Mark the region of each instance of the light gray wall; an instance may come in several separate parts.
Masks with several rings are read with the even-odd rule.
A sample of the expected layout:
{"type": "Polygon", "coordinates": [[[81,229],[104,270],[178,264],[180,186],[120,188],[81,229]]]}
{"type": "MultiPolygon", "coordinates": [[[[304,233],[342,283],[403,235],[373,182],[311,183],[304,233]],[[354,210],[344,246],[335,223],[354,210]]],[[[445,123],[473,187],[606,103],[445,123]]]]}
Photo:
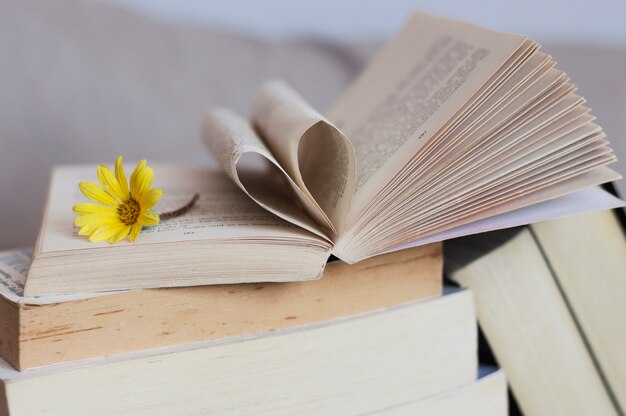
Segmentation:
{"type": "Polygon", "coordinates": [[[495,29],[527,34],[544,41],[572,41],[588,43],[626,44],[626,0],[527,0],[521,1],[499,0],[321,0],[308,1],[276,0],[255,1],[251,0],[115,0],[115,2],[167,21],[219,27],[272,37],[307,36],[311,35],[340,40],[359,40],[365,37],[377,39],[389,37],[402,25],[412,11],[417,10],[469,21],[495,29]]]}

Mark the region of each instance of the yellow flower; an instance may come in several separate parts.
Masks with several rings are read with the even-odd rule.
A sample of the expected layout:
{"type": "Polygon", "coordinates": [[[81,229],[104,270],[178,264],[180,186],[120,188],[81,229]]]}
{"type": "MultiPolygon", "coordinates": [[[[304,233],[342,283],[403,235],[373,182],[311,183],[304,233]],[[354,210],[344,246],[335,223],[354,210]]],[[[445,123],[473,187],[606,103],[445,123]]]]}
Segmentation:
{"type": "Polygon", "coordinates": [[[93,242],[108,240],[111,244],[118,242],[129,236],[130,241],[134,241],[140,232],[143,226],[151,226],[159,223],[159,215],[149,209],[158,202],[163,192],[159,189],[150,189],[154,174],[152,168],[147,167],[145,160],[140,161],[130,178],[130,190],[122,164],[123,160],[120,155],[115,162],[115,175],[107,166],[99,165],[97,169],[97,176],[101,187],[92,182],[80,182],[79,187],[82,193],[88,198],[100,204],[86,203],[78,203],[72,209],[78,216],[73,223],[80,228],[78,234],[82,236],[89,236],[89,240],[93,242]]]}

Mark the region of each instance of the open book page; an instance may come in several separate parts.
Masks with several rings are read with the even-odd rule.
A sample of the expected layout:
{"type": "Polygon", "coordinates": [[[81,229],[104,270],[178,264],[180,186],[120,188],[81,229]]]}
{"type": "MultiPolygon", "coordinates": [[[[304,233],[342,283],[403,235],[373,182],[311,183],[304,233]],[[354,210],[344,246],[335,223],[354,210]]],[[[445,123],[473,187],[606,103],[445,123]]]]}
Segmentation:
{"type": "Polygon", "coordinates": [[[32,249],[4,251],[0,252],[0,295],[10,300],[15,301],[23,294],[28,268],[32,259],[32,249]]]}
{"type": "MultiPolygon", "coordinates": [[[[381,252],[388,252],[466,235],[506,228],[587,212],[624,206],[624,202],[601,189],[592,187],[621,178],[619,174],[606,167],[601,167],[546,187],[529,191],[524,198],[509,198],[486,209],[475,211],[470,207],[465,208],[461,202],[462,211],[448,218],[436,216],[433,221],[420,227],[420,238],[407,238],[407,235],[413,235],[413,229],[406,227],[394,231],[394,238],[387,240],[388,247],[381,252]]],[[[354,257],[344,259],[350,263],[381,253],[380,247],[376,247],[375,237],[362,240],[358,250],[353,250],[354,257]]]]}
{"type": "Polygon", "coordinates": [[[162,188],[164,195],[154,209],[159,213],[175,210],[185,205],[195,193],[200,193],[200,198],[192,210],[183,216],[164,221],[157,225],[143,230],[135,243],[123,241],[112,246],[105,242],[99,243],[89,242],[87,238],[78,235],[73,223],[75,216],[71,208],[74,204],[86,200],[77,187],[80,181],[96,181],[96,166],[68,166],[55,169],[51,183],[47,210],[35,255],[68,250],[94,249],[105,247],[111,250],[133,246],[195,240],[254,239],[309,239],[316,244],[330,246],[327,241],[279,218],[259,206],[241,191],[225,173],[208,168],[184,165],[153,165],[155,173],[153,187],[162,188]]]}
{"type": "Polygon", "coordinates": [[[623,201],[598,187],[594,187],[573,192],[560,197],[499,214],[462,225],[392,248],[388,252],[406,249],[439,241],[507,228],[530,224],[562,217],[609,209],[615,209],[626,205],[623,201]]]}
{"type": "Polygon", "coordinates": [[[538,51],[539,44],[524,37],[482,29],[464,23],[417,14],[408,25],[378,56],[331,111],[331,117],[353,142],[357,154],[358,168],[357,189],[346,231],[335,245],[334,254],[346,261],[352,262],[435,235],[493,216],[525,207],[619,178],[618,174],[605,167],[616,160],[602,130],[593,123],[583,98],[574,94],[576,88],[548,55],[538,51]]]}
{"type": "Polygon", "coordinates": [[[203,128],[203,139],[213,155],[220,163],[228,176],[259,205],[276,215],[317,235],[327,238],[319,223],[324,224],[324,215],[320,208],[312,202],[284,170],[254,131],[248,121],[228,110],[219,109],[209,112],[205,118],[203,128]]]}
{"type": "MultiPolygon", "coordinates": [[[[589,117],[579,117],[585,111],[577,107],[582,100],[578,97],[571,95],[547,110],[540,100],[536,106],[538,110],[529,111],[505,128],[499,128],[497,134],[485,132],[492,131],[507,118],[507,111],[499,111],[494,117],[475,127],[469,136],[456,144],[465,151],[454,150],[437,157],[437,163],[431,163],[431,169],[421,169],[425,164],[411,174],[420,180],[400,193],[405,199],[410,198],[410,202],[401,210],[397,210],[393,215],[401,215],[405,222],[410,222],[415,232],[425,220],[446,220],[444,210],[450,208],[460,212],[452,215],[456,220],[458,214],[468,214],[468,208],[461,203],[488,191],[494,195],[515,190],[518,197],[522,196],[521,190],[529,191],[540,170],[546,171],[556,163],[562,164],[566,162],[573,166],[581,161],[583,153],[596,154],[609,152],[595,133],[598,128],[589,123],[589,117]],[[570,114],[575,117],[576,124],[569,122],[570,114]],[[449,165],[443,171],[438,164],[449,165]],[[527,189],[516,190],[521,186],[527,189]],[[538,128],[543,124],[546,128],[538,128]]],[[[518,110],[526,107],[525,101],[531,102],[536,93],[536,87],[550,89],[541,79],[519,96],[522,100],[513,107],[518,110]]],[[[378,228],[399,236],[398,221],[389,220],[387,224],[377,224],[378,228]]],[[[480,112],[490,112],[479,108],[480,112]]],[[[464,137],[460,132],[456,137],[464,137]]],[[[376,232],[371,227],[369,232],[376,232]]]]}
{"type": "Polygon", "coordinates": [[[327,221],[336,236],[340,235],[345,227],[355,187],[356,173],[356,158],[353,147],[343,134],[288,86],[282,82],[272,81],[263,85],[253,103],[252,120],[268,147],[284,169],[295,182],[321,209],[327,217],[327,221]]]}
{"type": "Polygon", "coordinates": [[[24,296],[24,289],[26,282],[29,268],[31,264],[33,248],[24,248],[22,249],[0,251],[0,296],[14,303],[30,305],[41,305],[72,301],[110,295],[123,292],[125,291],[117,291],[86,293],[67,295],[39,296],[24,296]]]}
{"type": "Polygon", "coordinates": [[[374,59],[346,93],[342,95],[330,111],[329,116],[352,142],[357,155],[358,171],[355,196],[348,222],[354,221],[373,198],[411,159],[486,83],[527,40],[524,36],[487,31],[469,24],[416,13],[407,25],[374,59]]]}

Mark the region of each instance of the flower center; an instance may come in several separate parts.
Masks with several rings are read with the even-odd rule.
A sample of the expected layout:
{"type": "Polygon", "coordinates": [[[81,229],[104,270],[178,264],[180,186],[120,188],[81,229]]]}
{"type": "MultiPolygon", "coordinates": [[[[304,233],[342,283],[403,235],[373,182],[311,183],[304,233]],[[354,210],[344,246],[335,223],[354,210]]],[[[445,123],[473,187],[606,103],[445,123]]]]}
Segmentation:
{"type": "Polygon", "coordinates": [[[118,214],[121,221],[127,225],[131,225],[135,224],[139,216],[141,209],[139,203],[133,199],[128,199],[121,204],[118,208],[118,214]]]}

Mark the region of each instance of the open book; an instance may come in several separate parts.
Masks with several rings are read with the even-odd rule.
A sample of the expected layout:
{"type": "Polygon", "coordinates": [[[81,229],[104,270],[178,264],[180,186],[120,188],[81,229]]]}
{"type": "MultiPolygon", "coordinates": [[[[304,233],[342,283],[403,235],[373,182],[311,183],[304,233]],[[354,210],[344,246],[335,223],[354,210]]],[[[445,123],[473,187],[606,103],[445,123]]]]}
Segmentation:
{"type": "Polygon", "coordinates": [[[622,202],[594,187],[621,177],[606,166],[616,160],[603,133],[565,73],[555,68],[555,61],[526,36],[491,31],[461,22],[416,13],[404,28],[379,53],[325,117],[287,85],[275,80],[264,85],[257,94],[249,121],[223,108],[207,114],[202,136],[223,168],[223,173],[200,167],[157,166],[155,185],[165,190],[157,211],[182,205],[194,192],[202,192],[199,204],[190,214],[144,231],[136,243],[115,245],[89,243],[72,233],[72,205],[80,196],[75,184],[94,175],[94,167],[61,167],[54,172],[46,215],[25,288],[25,295],[223,283],[306,280],[319,277],[330,253],[349,263],[399,249],[467,234],[518,225],[580,212],[619,206],[622,202]]]}

